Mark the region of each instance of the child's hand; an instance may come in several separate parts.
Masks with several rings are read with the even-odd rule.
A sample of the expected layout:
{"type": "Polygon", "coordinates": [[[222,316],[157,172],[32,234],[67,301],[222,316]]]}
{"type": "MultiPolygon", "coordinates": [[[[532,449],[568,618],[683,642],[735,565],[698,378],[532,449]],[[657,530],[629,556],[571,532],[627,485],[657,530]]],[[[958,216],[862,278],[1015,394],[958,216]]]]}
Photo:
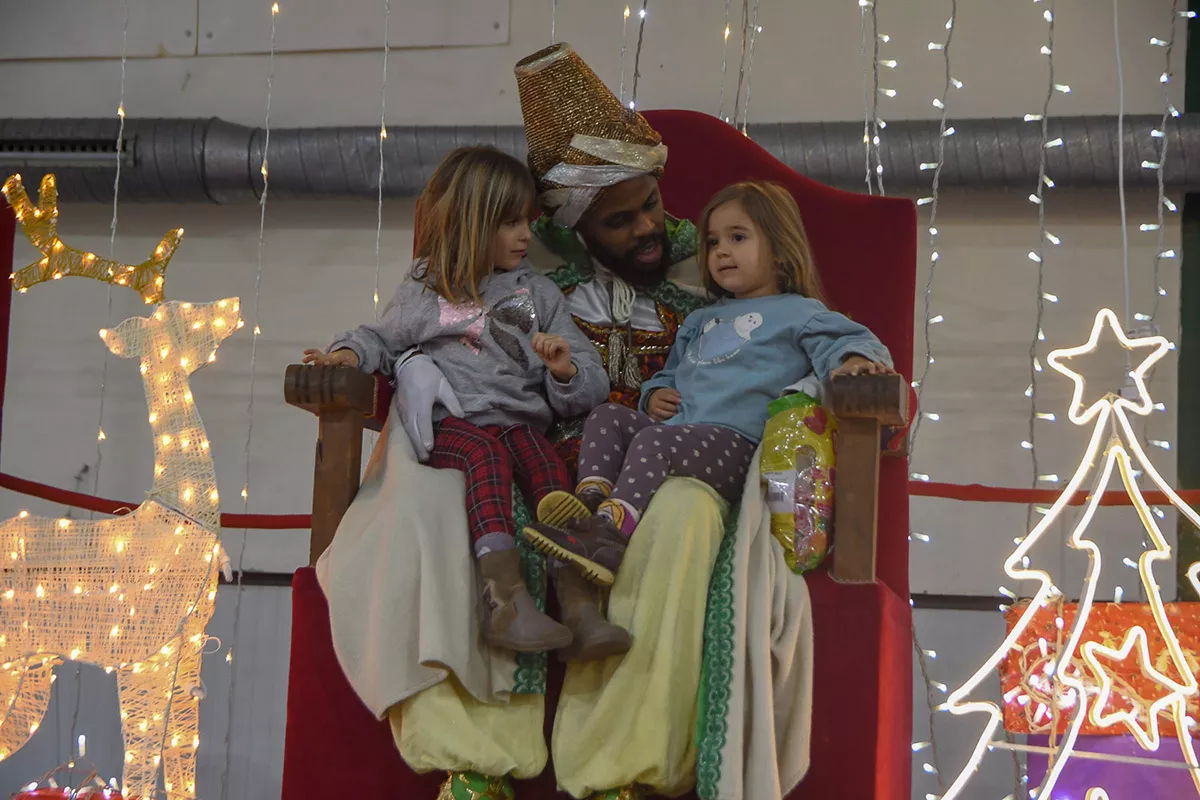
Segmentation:
{"type": "Polygon", "coordinates": [[[675,416],[678,412],[678,407],[681,401],[681,394],[673,388],[661,388],[653,391],[647,401],[647,409],[649,416],[659,421],[665,421],[675,416]]]}
{"type": "Polygon", "coordinates": [[[309,349],[304,352],[303,363],[308,364],[332,366],[347,366],[357,368],[359,364],[359,358],[354,351],[347,349],[340,349],[327,354],[323,351],[315,349],[309,349]]]}
{"type": "Polygon", "coordinates": [[[544,362],[551,373],[555,378],[563,382],[569,381],[577,375],[578,369],[571,359],[569,343],[561,336],[539,332],[534,334],[532,342],[533,349],[544,362]]]}
{"type": "Polygon", "coordinates": [[[876,374],[881,375],[896,374],[892,368],[883,363],[870,361],[869,359],[856,355],[851,355],[837,368],[832,371],[830,378],[842,375],[876,374]]]}

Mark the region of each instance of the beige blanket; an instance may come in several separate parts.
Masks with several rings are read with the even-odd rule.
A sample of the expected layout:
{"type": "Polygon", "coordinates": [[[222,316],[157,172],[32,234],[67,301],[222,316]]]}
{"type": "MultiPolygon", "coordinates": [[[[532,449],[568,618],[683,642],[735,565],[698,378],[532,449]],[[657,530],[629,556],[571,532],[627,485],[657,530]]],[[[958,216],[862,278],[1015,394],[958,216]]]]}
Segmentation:
{"type": "Polygon", "coordinates": [[[516,664],[511,653],[479,645],[478,634],[476,571],[468,537],[462,472],[454,470],[437,470],[420,465],[405,435],[388,436],[388,429],[403,430],[394,406],[387,426],[370,459],[358,495],[341,522],[333,542],[316,564],[317,577],[329,603],[333,645],[350,684],[371,711],[382,720],[389,707],[445,679],[451,670],[468,694],[485,702],[504,702],[512,688],[516,664]]]}

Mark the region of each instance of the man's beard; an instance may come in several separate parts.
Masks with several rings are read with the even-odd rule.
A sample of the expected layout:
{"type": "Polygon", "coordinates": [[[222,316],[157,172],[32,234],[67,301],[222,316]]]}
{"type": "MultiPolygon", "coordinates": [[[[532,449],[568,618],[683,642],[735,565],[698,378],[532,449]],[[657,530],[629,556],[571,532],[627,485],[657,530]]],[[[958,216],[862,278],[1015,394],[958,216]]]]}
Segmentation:
{"type": "Polygon", "coordinates": [[[670,262],[670,244],[668,235],[664,232],[639,239],[631,249],[625,253],[618,253],[597,242],[591,241],[584,236],[584,242],[593,258],[598,261],[632,286],[652,286],[660,283],[665,279],[670,262]],[[662,256],[658,264],[650,265],[640,262],[636,258],[637,251],[656,239],[660,240],[662,256]]]}

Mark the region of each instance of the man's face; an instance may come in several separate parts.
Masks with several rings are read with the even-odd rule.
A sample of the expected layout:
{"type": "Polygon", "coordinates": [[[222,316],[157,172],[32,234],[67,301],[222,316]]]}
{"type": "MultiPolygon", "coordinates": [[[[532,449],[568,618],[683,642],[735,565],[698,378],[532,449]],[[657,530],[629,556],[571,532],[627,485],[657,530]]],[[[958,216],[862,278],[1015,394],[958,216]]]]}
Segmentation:
{"type": "Polygon", "coordinates": [[[669,250],[665,226],[665,216],[657,179],[651,175],[625,181],[608,188],[592,206],[579,222],[577,228],[592,255],[602,264],[632,283],[657,283],[665,274],[669,250]]]}

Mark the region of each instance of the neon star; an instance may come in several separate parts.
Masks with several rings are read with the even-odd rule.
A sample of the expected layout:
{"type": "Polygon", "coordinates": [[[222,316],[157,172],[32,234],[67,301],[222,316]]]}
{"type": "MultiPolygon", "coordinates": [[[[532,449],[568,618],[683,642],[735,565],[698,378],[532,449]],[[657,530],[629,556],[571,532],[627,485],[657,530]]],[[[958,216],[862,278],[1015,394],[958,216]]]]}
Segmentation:
{"type": "Polygon", "coordinates": [[[1158,335],[1131,339],[1123,331],[1116,315],[1111,309],[1101,309],[1095,318],[1088,341],[1084,344],[1076,347],[1055,350],[1048,355],[1047,360],[1051,367],[1071,380],[1074,385],[1074,392],[1068,413],[1071,421],[1078,426],[1090,421],[1110,402],[1118,408],[1124,408],[1143,417],[1154,409],[1145,380],[1146,375],[1154,365],[1166,355],[1171,346],[1166,338],[1158,335]],[[1083,402],[1085,383],[1084,376],[1062,363],[1078,356],[1095,352],[1100,337],[1105,328],[1111,330],[1123,348],[1129,351],[1149,350],[1142,361],[1130,374],[1138,393],[1137,403],[1109,392],[1084,409],[1083,402]]]}
{"type": "Polygon", "coordinates": [[[1135,626],[1128,631],[1123,644],[1116,650],[1093,641],[1085,643],[1082,648],[1082,656],[1099,682],[1099,692],[1089,712],[1092,723],[1102,728],[1123,723],[1146,751],[1156,751],[1160,745],[1159,715],[1173,708],[1176,714],[1183,708],[1182,700],[1188,694],[1194,693],[1194,688],[1179,683],[1155,669],[1149,650],[1147,636],[1143,627],[1135,626]],[[1136,706],[1131,710],[1121,710],[1104,713],[1112,694],[1112,681],[1110,673],[1100,663],[1100,658],[1117,662],[1127,661],[1136,646],[1136,660],[1141,672],[1168,691],[1146,709],[1136,706]]]}

